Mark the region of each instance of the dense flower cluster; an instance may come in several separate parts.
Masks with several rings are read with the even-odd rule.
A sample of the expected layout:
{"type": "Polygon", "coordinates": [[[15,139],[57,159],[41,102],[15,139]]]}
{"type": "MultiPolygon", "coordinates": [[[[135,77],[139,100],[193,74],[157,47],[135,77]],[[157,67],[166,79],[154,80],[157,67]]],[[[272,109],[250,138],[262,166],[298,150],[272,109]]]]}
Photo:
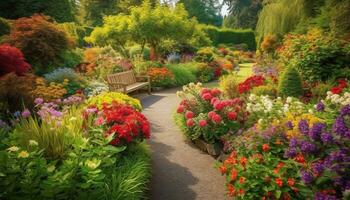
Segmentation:
{"type": "Polygon", "coordinates": [[[343,90],[343,89],[347,87],[347,81],[342,79],[343,80],[339,80],[338,85],[338,86],[332,88],[331,91],[333,94],[340,94],[343,90]]]}
{"type": "Polygon", "coordinates": [[[151,81],[151,85],[159,87],[167,85],[173,81],[174,79],[174,75],[172,71],[165,67],[159,67],[161,68],[156,67],[152,67],[151,69],[150,67],[147,73],[150,77],[151,81]]]}
{"type": "MultiPolygon", "coordinates": [[[[147,119],[140,112],[136,111],[133,107],[126,105],[120,104],[116,102],[111,103],[113,104],[104,104],[102,109],[95,120],[95,126],[106,126],[106,131],[105,133],[107,137],[112,135],[112,139],[110,143],[111,144],[116,146],[121,145],[125,145],[137,141],[141,141],[150,137],[150,125],[147,119]]],[[[97,108],[96,110],[92,110],[92,112],[97,112],[97,108]]]]}
{"type": "Polygon", "coordinates": [[[260,86],[265,84],[265,78],[262,76],[255,75],[248,78],[243,82],[239,84],[237,90],[238,88],[239,93],[242,94],[248,92],[254,87],[260,86]]]}
{"type": "Polygon", "coordinates": [[[202,88],[200,84],[192,84],[194,83],[184,86],[184,92],[178,92],[178,96],[183,99],[178,107],[177,112],[183,120],[183,125],[187,127],[188,133],[192,139],[201,138],[208,142],[214,142],[219,140],[222,135],[229,133],[233,133],[238,130],[239,126],[243,124],[247,115],[243,108],[243,101],[238,98],[230,99],[224,99],[220,96],[222,92],[218,89],[214,89],[202,88]]]}

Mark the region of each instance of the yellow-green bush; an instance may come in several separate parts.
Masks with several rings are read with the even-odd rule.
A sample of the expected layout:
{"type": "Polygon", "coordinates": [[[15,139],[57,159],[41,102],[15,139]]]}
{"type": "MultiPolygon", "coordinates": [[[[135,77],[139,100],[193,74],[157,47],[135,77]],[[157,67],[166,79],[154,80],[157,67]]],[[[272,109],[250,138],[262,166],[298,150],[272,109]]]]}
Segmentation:
{"type": "Polygon", "coordinates": [[[237,88],[239,81],[237,80],[237,76],[234,74],[232,73],[221,77],[219,81],[220,88],[223,90],[225,96],[229,97],[230,98],[238,97],[239,95],[237,88]]]}
{"type": "Polygon", "coordinates": [[[120,93],[116,92],[103,92],[105,93],[101,93],[101,94],[91,98],[87,101],[88,105],[95,105],[99,108],[101,108],[104,103],[110,104],[110,103],[114,102],[114,101],[122,104],[126,104],[131,106],[140,111],[142,108],[141,104],[139,100],[131,97],[125,94],[120,93]]]}
{"type": "Polygon", "coordinates": [[[263,95],[276,96],[277,94],[277,88],[272,85],[261,85],[263,86],[254,87],[251,91],[252,94],[255,94],[259,96],[263,95]]]}

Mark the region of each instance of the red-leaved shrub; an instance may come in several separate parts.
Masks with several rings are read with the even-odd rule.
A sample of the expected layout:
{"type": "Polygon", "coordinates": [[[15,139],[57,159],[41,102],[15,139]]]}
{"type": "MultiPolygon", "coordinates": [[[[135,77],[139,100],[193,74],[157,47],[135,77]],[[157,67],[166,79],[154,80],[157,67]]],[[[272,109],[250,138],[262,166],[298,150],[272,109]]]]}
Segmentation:
{"type": "Polygon", "coordinates": [[[25,60],[22,52],[18,49],[9,45],[5,44],[4,45],[0,45],[0,77],[8,73],[14,72],[18,75],[22,75],[29,71],[31,67],[25,60]]]}
{"type": "Polygon", "coordinates": [[[62,30],[60,30],[56,24],[51,21],[49,17],[42,15],[33,15],[32,17],[28,17],[20,18],[13,22],[11,32],[9,36],[5,38],[5,42],[6,42],[22,50],[22,51],[29,63],[33,65],[36,71],[40,70],[45,71],[47,66],[56,60],[62,52],[70,47],[70,41],[67,34],[62,30]]]}

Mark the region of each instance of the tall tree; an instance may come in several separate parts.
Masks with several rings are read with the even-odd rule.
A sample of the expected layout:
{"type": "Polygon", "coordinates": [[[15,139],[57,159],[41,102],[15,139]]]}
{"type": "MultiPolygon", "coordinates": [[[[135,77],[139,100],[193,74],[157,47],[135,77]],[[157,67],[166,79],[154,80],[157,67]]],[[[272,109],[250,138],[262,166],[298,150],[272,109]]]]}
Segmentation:
{"type": "Polygon", "coordinates": [[[81,23],[87,26],[89,26],[93,27],[102,25],[103,21],[103,17],[109,15],[113,15],[117,14],[117,0],[80,0],[79,5],[79,18],[81,23]]]}
{"type": "Polygon", "coordinates": [[[262,0],[224,0],[224,1],[229,7],[229,14],[224,20],[223,24],[225,27],[232,28],[250,28],[254,29],[258,20],[258,14],[262,8],[262,0]]]}
{"type": "Polygon", "coordinates": [[[0,17],[11,19],[16,19],[22,17],[27,17],[31,16],[36,13],[41,13],[50,16],[59,22],[68,22],[75,21],[76,1],[74,0],[0,0],[0,17]]]}
{"type": "Polygon", "coordinates": [[[196,17],[197,19],[200,23],[209,24],[217,26],[221,26],[222,22],[221,9],[221,5],[219,1],[217,0],[179,0],[178,3],[182,3],[185,7],[189,14],[189,17],[196,17]]]}

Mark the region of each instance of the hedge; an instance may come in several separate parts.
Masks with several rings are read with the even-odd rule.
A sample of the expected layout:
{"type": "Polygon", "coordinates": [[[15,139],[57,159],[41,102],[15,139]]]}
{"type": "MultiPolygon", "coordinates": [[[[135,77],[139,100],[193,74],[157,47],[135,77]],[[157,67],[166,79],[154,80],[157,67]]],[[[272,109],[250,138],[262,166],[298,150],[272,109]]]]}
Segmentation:
{"type": "Polygon", "coordinates": [[[255,50],[256,48],[255,34],[253,30],[249,29],[242,29],[244,30],[238,29],[230,29],[226,28],[222,29],[212,26],[205,26],[203,29],[207,34],[212,41],[214,45],[223,44],[235,44],[233,45],[245,43],[248,47],[249,50],[255,50]]]}

